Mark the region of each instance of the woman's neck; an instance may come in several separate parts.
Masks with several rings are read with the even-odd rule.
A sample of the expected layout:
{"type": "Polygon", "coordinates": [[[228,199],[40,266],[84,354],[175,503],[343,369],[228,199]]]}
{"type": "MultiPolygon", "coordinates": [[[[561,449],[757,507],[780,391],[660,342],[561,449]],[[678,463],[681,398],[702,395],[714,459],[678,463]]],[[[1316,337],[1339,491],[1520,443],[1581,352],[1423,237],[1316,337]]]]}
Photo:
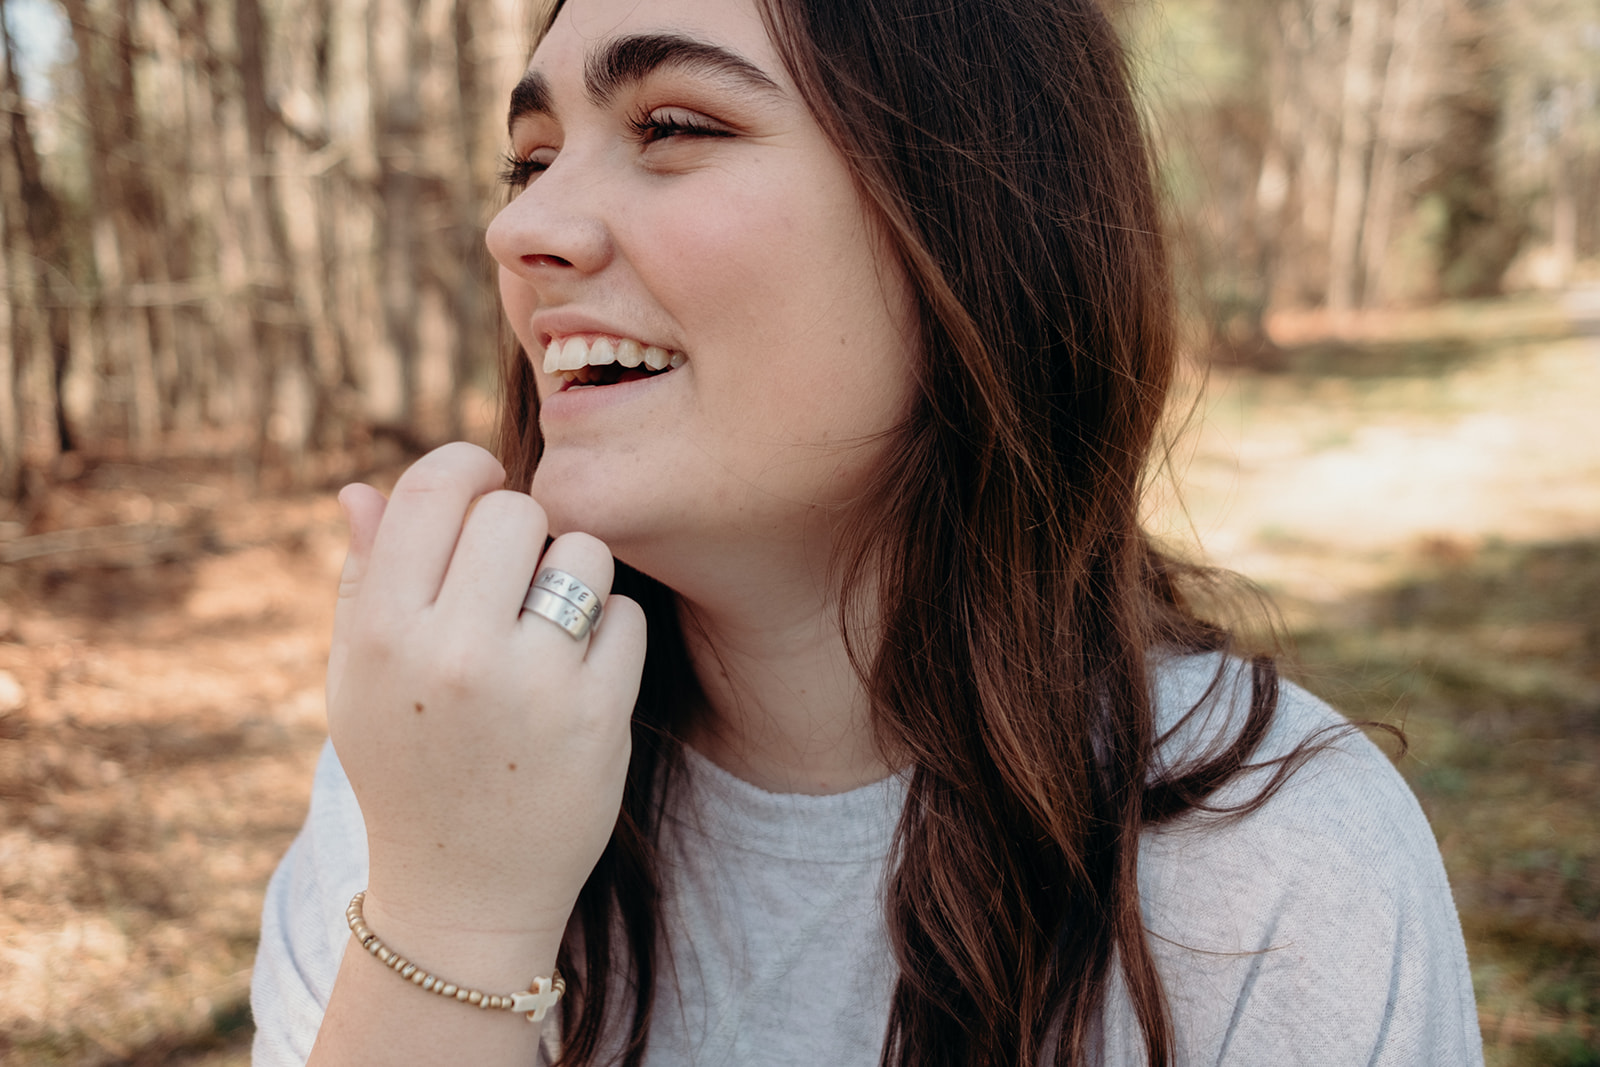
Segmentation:
{"type": "Polygon", "coordinates": [[[792,583],[760,586],[760,595],[750,596],[751,585],[738,586],[740,595],[680,600],[679,612],[686,643],[706,701],[691,718],[687,740],[698,751],[737,777],[772,792],[822,794],[843,792],[885,777],[891,770],[875,748],[865,691],[850,662],[840,630],[838,611],[809,579],[792,583]]]}

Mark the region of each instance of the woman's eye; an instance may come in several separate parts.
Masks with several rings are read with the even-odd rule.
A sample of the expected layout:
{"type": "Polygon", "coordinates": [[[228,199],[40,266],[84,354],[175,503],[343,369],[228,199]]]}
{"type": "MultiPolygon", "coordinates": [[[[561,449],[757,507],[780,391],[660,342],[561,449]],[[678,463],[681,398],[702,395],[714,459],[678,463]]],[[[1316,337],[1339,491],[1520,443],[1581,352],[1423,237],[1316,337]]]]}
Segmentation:
{"type": "Polygon", "coordinates": [[[522,189],[540,173],[547,169],[550,163],[549,153],[542,150],[525,156],[514,153],[507,153],[503,158],[499,179],[505,185],[514,189],[522,189]]]}
{"type": "Polygon", "coordinates": [[[675,137],[732,137],[732,131],[694,112],[673,108],[665,108],[638,115],[630,119],[628,125],[635,138],[644,146],[675,137]]]}

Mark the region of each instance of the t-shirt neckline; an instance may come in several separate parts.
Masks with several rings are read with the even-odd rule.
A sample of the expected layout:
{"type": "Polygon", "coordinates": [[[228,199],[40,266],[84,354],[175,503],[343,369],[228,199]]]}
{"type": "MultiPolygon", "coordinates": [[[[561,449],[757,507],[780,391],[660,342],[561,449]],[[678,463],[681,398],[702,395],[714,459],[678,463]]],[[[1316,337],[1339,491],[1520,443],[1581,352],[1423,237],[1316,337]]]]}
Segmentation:
{"type": "Polygon", "coordinates": [[[776,859],[847,863],[882,859],[887,853],[906,797],[906,777],[896,774],[842,793],[819,795],[770,792],[734,776],[688,745],[684,745],[684,773],[673,786],[664,815],[686,829],[724,843],[776,859]]]}

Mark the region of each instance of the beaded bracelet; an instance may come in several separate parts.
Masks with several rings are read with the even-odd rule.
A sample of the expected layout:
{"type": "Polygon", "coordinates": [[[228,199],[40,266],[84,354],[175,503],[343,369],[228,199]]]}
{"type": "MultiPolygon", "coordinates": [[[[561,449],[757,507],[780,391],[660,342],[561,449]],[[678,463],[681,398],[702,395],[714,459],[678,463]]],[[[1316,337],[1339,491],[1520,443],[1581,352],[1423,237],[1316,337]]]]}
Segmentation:
{"type": "Polygon", "coordinates": [[[536,977],[528,991],[508,994],[487,994],[479,990],[462,987],[431,974],[384,944],[365,922],[362,911],[366,890],[356,893],[346,911],[347,922],[352,933],[364,949],[392,970],[423,990],[481,1008],[525,1013],[528,1020],[535,1023],[542,1021],[547,1011],[557,1003],[565,992],[567,984],[557,970],[551,978],[536,977]]]}

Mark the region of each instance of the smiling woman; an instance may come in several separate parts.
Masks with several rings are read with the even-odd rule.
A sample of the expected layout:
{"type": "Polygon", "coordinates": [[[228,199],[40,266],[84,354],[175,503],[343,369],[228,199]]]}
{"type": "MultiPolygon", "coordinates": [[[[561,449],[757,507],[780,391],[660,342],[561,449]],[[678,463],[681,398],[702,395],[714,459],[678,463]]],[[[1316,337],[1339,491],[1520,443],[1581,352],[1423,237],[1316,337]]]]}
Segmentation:
{"type": "Polygon", "coordinates": [[[1141,487],[1175,362],[1172,304],[1149,161],[1116,42],[1095,0],[573,0],[559,6],[510,102],[509,204],[488,233],[517,350],[508,361],[499,458],[456,444],[419,460],[387,500],[365,485],[343,491],[352,536],[328,676],[330,735],[306,826],[270,887],[254,989],[257,1063],[872,1064],[1462,1064],[1480,1058],[1464,952],[1437,851],[1416,804],[1376,747],[1188,607],[1183,590],[1203,573],[1160,554],[1138,526],[1141,487]]]}
{"type": "Polygon", "coordinates": [[[792,580],[806,584],[836,554],[834,509],[859,495],[880,463],[886,437],[911,411],[915,306],[903,273],[856,191],[850,170],[809,113],[753,4],[581,4],[565,9],[512,98],[510,178],[528,185],[489,227],[505,311],[525,352],[544,354],[537,386],[543,446],[532,488],[555,528],[599,535],[617,556],[684,594],[726,565],[729,551],[792,558],[792,580]],[[649,365],[653,353],[659,373],[627,372],[626,363],[649,365]],[[700,38],[660,27],[705,26],[700,38]]]}

